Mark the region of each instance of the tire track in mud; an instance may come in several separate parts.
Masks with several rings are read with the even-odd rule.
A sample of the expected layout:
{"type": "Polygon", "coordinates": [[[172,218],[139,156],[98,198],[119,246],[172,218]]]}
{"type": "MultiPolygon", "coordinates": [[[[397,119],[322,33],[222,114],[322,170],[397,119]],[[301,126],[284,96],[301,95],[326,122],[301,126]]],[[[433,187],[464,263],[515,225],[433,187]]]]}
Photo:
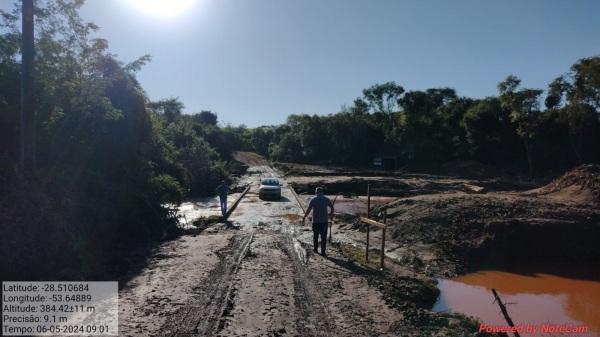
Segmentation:
{"type": "Polygon", "coordinates": [[[384,336],[390,336],[387,331],[390,324],[401,318],[395,310],[388,307],[378,290],[369,288],[367,280],[360,275],[355,274],[352,270],[336,265],[333,260],[341,261],[340,257],[334,249],[330,249],[330,255],[324,259],[317,255],[311,260],[311,252],[306,261],[300,261],[293,245],[296,240],[288,235],[289,242],[285,250],[292,260],[297,276],[294,280],[295,292],[295,299],[298,304],[296,325],[300,336],[363,336],[367,337],[384,336]]]}
{"type": "Polygon", "coordinates": [[[188,303],[174,313],[160,329],[158,336],[167,336],[171,337],[184,336],[213,336],[219,327],[220,319],[231,304],[230,302],[233,279],[253,239],[253,233],[238,235],[232,237],[228,246],[220,251],[216,252],[219,256],[219,264],[212,270],[204,284],[198,286],[198,293],[191,297],[188,303]]]}
{"type": "Polygon", "coordinates": [[[284,246],[279,248],[286,253],[291,262],[295,271],[294,284],[294,297],[296,313],[296,328],[301,336],[319,337],[336,336],[335,327],[332,323],[334,321],[325,303],[321,300],[323,296],[316,287],[316,283],[312,278],[306,267],[306,262],[303,257],[298,256],[294,243],[294,238],[289,234],[285,236],[284,246]]]}
{"type": "Polygon", "coordinates": [[[235,280],[230,301],[220,320],[217,335],[225,337],[252,336],[335,336],[329,313],[323,302],[319,300],[320,296],[304,266],[295,254],[290,234],[277,231],[266,231],[256,236],[246,257],[243,261],[235,280]]]}

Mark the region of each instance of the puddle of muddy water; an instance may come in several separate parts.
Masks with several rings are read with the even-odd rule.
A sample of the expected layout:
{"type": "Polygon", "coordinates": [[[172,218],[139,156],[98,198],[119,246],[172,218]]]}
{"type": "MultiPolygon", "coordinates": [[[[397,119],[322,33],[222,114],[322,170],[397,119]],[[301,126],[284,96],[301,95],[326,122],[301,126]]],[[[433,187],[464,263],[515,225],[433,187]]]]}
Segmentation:
{"type": "Polygon", "coordinates": [[[281,216],[286,219],[290,222],[293,223],[297,223],[301,221],[302,217],[301,215],[293,213],[288,213],[290,214],[285,214],[281,216]]]}
{"type": "MultiPolygon", "coordinates": [[[[204,197],[191,199],[181,203],[177,208],[177,214],[180,218],[180,227],[185,229],[194,228],[192,224],[194,220],[203,217],[218,216],[221,214],[220,209],[219,197],[215,196],[213,197],[204,197]]],[[[229,207],[236,200],[240,193],[231,193],[227,198],[229,207]]]]}
{"type": "Polygon", "coordinates": [[[596,278],[572,278],[540,273],[527,274],[511,272],[489,270],[469,274],[450,280],[441,279],[438,284],[441,294],[432,310],[440,312],[457,312],[476,317],[483,323],[493,325],[507,325],[496,302],[490,289],[495,288],[503,300],[507,305],[508,311],[516,325],[521,324],[525,325],[530,324],[539,328],[544,324],[576,326],[585,326],[589,329],[589,333],[522,333],[521,336],[579,336],[600,337],[600,280],[596,278]]]}

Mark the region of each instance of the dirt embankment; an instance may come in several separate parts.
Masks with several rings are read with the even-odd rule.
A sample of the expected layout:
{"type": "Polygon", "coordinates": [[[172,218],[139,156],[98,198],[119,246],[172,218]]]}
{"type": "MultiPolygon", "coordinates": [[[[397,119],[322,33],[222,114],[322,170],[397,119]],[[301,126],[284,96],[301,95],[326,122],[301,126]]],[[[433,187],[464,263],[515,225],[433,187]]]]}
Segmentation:
{"type": "MultiPolygon", "coordinates": [[[[433,276],[453,276],[486,265],[508,265],[515,262],[535,262],[546,261],[589,264],[600,259],[600,248],[596,243],[600,233],[600,165],[581,165],[540,188],[520,181],[512,182],[502,178],[469,178],[390,172],[384,176],[377,176],[375,171],[365,172],[307,165],[285,164],[288,174],[287,179],[298,192],[312,194],[316,186],[325,186],[329,195],[340,194],[353,196],[366,195],[367,183],[371,186],[372,196],[398,197],[396,201],[371,204],[376,206],[372,214],[376,214],[385,208],[388,213],[389,237],[391,241],[386,253],[418,272],[433,276]]],[[[340,227],[341,232],[347,229],[363,229],[353,216],[340,216],[337,221],[355,223],[350,227],[340,227]]],[[[338,198],[342,203],[345,198],[338,198]]],[[[366,206],[361,208],[366,213],[366,206]]]]}
{"type": "Polygon", "coordinates": [[[235,160],[236,160],[249,166],[251,166],[268,165],[268,161],[263,157],[255,153],[251,152],[247,152],[239,151],[240,152],[235,152],[233,156],[235,160]]]}
{"type": "Polygon", "coordinates": [[[335,176],[288,177],[288,181],[298,193],[313,194],[316,187],[324,187],[327,194],[338,194],[354,196],[367,194],[367,186],[370,185],[370,194],[375,196],[402,197],[407,197],[426,194],[451,193],[459,192],[472,193],[483,193],[491,191],[523,190],[526,186],[493,180],[475,180],[429,175],[404,175],[397,177],[377,177],[355,176],[335,176]]]}
{"type": "Polygon", "coordinates": [[[581,165],[546,185],[540,188],[529,191],[529,195],[546,197],[559,202],[574,202],[582,204],[600,205],[600,165],[581,165]]]}
{"type": "Polygon", "coordinates": [[[391,237],[405,249],[406,261],[423,261],[415,265],[427,269],[429,275],[452,276],[484,264],[500,265],[526,261],[581,262],[594,263],[600,259],[600,247],[596,244],[600,234],[600,211],[597,206],[600,176],[598,166],[587,165],[576,168],[545,186],[531,191],[507,193],[467,194],[462,193],[422,195],[400,199],[383,207],[387,210],[391,237]]]}
{"type": "Polygon", "coordinates": [[[472,179],[477,179],[500,178],[504,180],[515,180],[516,173],[501,171],[494,167],[473,161],[455,161],[443,164],[436,168],[429,167],[427,170],[417,168],[405,167],[396,170],[369,168],[352,168],[336,166],[327,166],[304,164],[275,162],[274,166],[281,171],[287,176],[335,176],[348,175],[372,177],[399,176],[404,176],[412,172],[416,172],[443,176],[462,177],[472,179]]]}
{"type": "Polygon", "coordinates": [[[297,164],[279,164],[278,168],[283,171],[288,181],[298,193],[304,193],[313,194],[315,187],[325,187],[328,194],[359,195],[366,195],[368,185],[370,185],[371,194],[377,196],[406,197],[418,195],[429,194],[463,192],[468,193],[482,193],[496,191],[518,191],[530,189],[535,186],[528,182],[509,180],[497,177],[479,178],[468,178],[457,176],[447,176],[418,173],[408,173],[400,171],[388,171],[368,170],[346,169],[297,164]]]}
{"type": "Polygon", "coordinates": [[[393,176],[399,175],[404,172],[400,170],[389,170],[367,169],[351,168],[345,167],[313,165],[308,164],[286,163],[276,162],[272,165],[287,176],[339,176],[348,175],[352,176],[356,175],[372,177],[393,176]]]}

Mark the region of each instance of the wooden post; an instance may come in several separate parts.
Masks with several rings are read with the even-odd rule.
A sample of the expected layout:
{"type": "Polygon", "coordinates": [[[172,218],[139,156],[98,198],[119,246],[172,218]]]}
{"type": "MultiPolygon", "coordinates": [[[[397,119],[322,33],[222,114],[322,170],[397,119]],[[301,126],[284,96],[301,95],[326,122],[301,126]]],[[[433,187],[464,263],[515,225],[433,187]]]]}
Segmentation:
{"type": "MultiPolygon", "coordinates": [[[[503,315],[506,321],[509,325],[510,327],[514,327],[514,324],[507,311],[505,306],[495,289],[492,288],[492,291],[496,301],[497,301],[503,315]]],[[[514,333],[515,337],[520,337],[519,333],[515,330],[514,333]]]]}
{"type": "Polygon", "coordinates": [[[369,242],[370,230],[370,226],[371,225],[367,224],[367,231],[366,248],[366,262],[370,261],[369,260],[369,242]]]}
{"type": "Polygon", "coordinates": [[[370,219],[370,184],[368,184],[367,187],[367,215],[366,217],[370,219]]]}
{"type": "Polygon", "coordinates": [[[304,202],[295,191],[293,187],[293,186],[290,185],[289,188],[294,197],[295,198],[303,213],[304,215],[306,211],[306,208],[304,204],[304,202]]]}
{"type": "MultiPolygon", "coordinates": [[[[333,217],[333,213],[332,216],[329,222],[329,237],[328,239],[330,244],[332,241],[332,233],[333,217]]],[[[339,195],[338,196],[337,194],[332,203],[334,207],[337,199],[339,195]]]]}
{"type": "Polygon", "coordinates": [[[20,160],[21,168],[27,176],[35,170],[35,117],[33,101],[34,99],[34,83],[33,76],[35,47],[34,46],[34,0],[22,0],[22,26],[21,73],[20,140],[20,160]]]}
{"type": "MultiPolygon", "coordinates": [[[[367,226],[367,236],[366,247],[365,258],[367,263],[369,260],[370,237],[370,227],[373,226],[377,228],[382,228],[380,229],[384,230],[384,235],[383,239],[385,242],[385,231],[386,225],[383,223],[363,217],[360,217],[360,219],[361,223],[365,223],[367,226]]],[[[386,244],[382,243],[382,252],[385,248],[385,245],[386,244]]],[[[383,265],[383,255],[382,257],[382,267],[383,265]]]]}
{"type": "MultiPolygon", "coordinates": [[[[367,236],[366,255],[366,262],[370,261],[369,260],[369,248],[370,230],[370,226],[371,225],[367,224],[367,236]]],[[[368,184],[367,187],[367,218],[370,219],[370,184],[368,184]]]]}
{"type": "MultiPolygon", "coordinates": [[[[383,227],[382,230],[382,236],[381,251],[381,255],[380,268],[383,269],[384,267],[385,249],[386,231],[386,227],[383,227]]],[[[383,217],[383,223],[386,224],[387,218],[387,210],[384,210],[383,217]]]]}
{"type": "Polygon", "coordinates": [[[230,207],[222,217],[222,219],[223,221],[227,220],[236,208],[240,202],[249,190],[250,190],[251,186],[249,183],[246,188],[238,198],[234,201],[230,207]]]}

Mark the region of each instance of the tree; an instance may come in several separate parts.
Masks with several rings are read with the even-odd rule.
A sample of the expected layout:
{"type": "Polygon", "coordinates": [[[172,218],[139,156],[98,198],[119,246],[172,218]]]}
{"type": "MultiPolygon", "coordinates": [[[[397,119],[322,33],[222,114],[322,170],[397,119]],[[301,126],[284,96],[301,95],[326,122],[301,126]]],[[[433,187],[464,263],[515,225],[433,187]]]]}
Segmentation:
{"type": "Polygon", "coordinates": [[[199,122],[203,124],[210,125],[217,125],[218,118],[216,114],[210,111],[204,110],[198,114],[194,115],[194,118],[199,122]]]}
{"type": "Polygon", "coordinates": [[[600,124],[598,120],[598,114],[592,106],[587,104],[570,104],[565,108],[567,117],[570,142],[579,164],[598,159],[598,148],[590,145],[600,143],[600,124]]]}
{"type": "Polygon", "coordinates": [[[365,114],[369,112],[369,104],[362,99],[360,98],[356,98],[353,104],[350,109],[350,112],[357,115],[365,114]]]}
{"type": "Polygon", "coordinates": [[[0,154],[0,235],[3,243],[0,252],[0,274],[18,279],[23,277],[45,279],[58,269],[77,271],[67,277],[78,279],[100,275],[113,266],[117,245],[127,246],[129,240],[157,238],[176,227],[176,221],[165,207],[165,203],[176,203],[191,193],[214,194],[214,184],[228,174],[221,156],[204,137],[210,135],[217,142],[228,144],[219,150],[227,152],[235,145],[237,129],[223,131],[217,126],[195,122],[191,116],[182,114],[183,104],[174,98],[151,103],[135,77],[136,73],[151,58],[144,56],[130,63],[123,63],[108,52],[108,41],[91,37],[97,27],[82,20],[78,12],[83,0],[25,0],[25,10],[16,6],[10,14],[0,10],[0,146],[3,150],[0,154]],[[35,179],[21,179],[14,169],[20,162],[20,106],[35,102],[36,119],[28,133],[35,130],[38,145],[35,179]],[[35,3],[36,34],[32,37],[36,52],[34,68],[27,70],[28,55],[19,55],[28,48],[20,43],[28,34],[21,34],[18,21],[22,14],[31,17],[26,5],[35,3]],[[36,96],[21,94],[20,86],[28,81],[29,71],[33,80],[36,96]],[[24,69],[25,80],[21,80],[21,65],[24,69]]]}
{"type": "Polygon", "coordinates": [[[34,98],[33,86],[34,86],[33,72],[34,68],[34,55],[35,51],[34,44],[34,5],[33,0],[22,0],[22,37],[21,88],[21,109],[20,156],[21,166],[23,170],[27,175],[32,174],[35,168],[35,154],[36,150],[35,143],[35,127],[34,98]]]}
{"type": "MultiPolygon", "coordinates": [[[[388,82],[381,84],[376,84],[362,91],[364,100],[372,111],[375,112],[391,113],[397,111],[399,107],[398,102],[401,96],[404,92],[404,88],[394,82],[388,82]]],[[[359,102],[359,107],[362,106],[361,102],[354,101],[356,107],[359,102]]]]}
{"type": "Polygon", "coordinates": [[[572,89],[570,83],[565,80],[564,76],[560,76],[554,80],[549,84],[548,89],[547,96],[545,100],[545,105],[547,109],[552,109],[557,108],[563,103],[563,99],[566,93],[572,89]]]}
{"type": "Polygon", "coordinates": [[[595,56],[597,57],[585,58],[580,60],[571,67],[572,87],[568,95],[570,102],[574,103],[587,104],[594,108],[597,112],[600,111],[600,56],[595,56]]]}
{"type": "Polygon", "coordinates": [[[598,155],[597,151],[590,150],[594,144],[599,145],[600,137],[599,119],[600,107],[600,56],[581,59],[571,67],[570,73],[559,77],[549,84],[545,107],[549,109],[554,109],[561,113],[568,129],[569,143],[579,163],[597,159],[598,155]],[[566,96],[567,101],[565,105],[561,105],[566,96]]]}
{"type": "Polygon", "coordinates": [[[168,121],[172,122],[176,120],[182,113],[184,106],[182,102],[180,102],[178,98],[170,98],[168,99],[164,99],[156,102],[152,102],[148,104],[148,108],[149,108],[156,113],[164,115],[168,121]]]}
{"type": "Polygon", "coordinates": [[[302,150],[300,142],[297,135],[293,133],[289,132],[290,131],[289,127],[284,127],[285,130],[280,130],[282,134],[276,137],[277,141],[271,143],[269,147],[269,151],[271,158],[279,161],[288,162],[301,162],[304,160],[302,154],[302,150]]]}
{"type": "Polygon", "coordinates": [[[274,136],[274,131],[272,127],[259,127],[252,130],[250,142],[251,142],[254,151],[255,151],[259,154],[265,156],[269,156],[269,146],[274,136]]]}
{"type": "Polygon", "coordinates": [[[465,130],[462,124],[463,119],[468,110],[475,104],[475,100],[465,97],[457,97],[452,99],[446,104],[441,106],[436,109],[436,113],[440,118],[442,125],[443,138],[445,139],[447,144],[446,146],[448,151],[454,159],[463,159],[468,157],[469,147],[465,130]]]}
{"type": "Polygon", "coordinates": [[[525,89],[517,90],[521,81],[516,77],[511,75],[497,85],[500,93],[499,98],[503,108],[509,110],[512,122],[516,125],[516,129],[518,134],[522,140],[525,150],[527,156],[527,160],[530,178],[533,178],[533,143],[537,126],[537,120],[540,114],[539,103],[540,96],[544,91],[536,89],[525,89]]]}
{"type": "Polygon", "coordinates": [[[482,162],[500,165],[510,160],[510,157],[514,157],[514,151],[511,147],[510,126],[506,110],[502,109],[501,103],[499,99],[495,97],[490,97],[476,103],[466,111],[461,121],[461,125],[466,134],[466,139],[469,145],[469,150],[474,159],[482,162]]]}
{"type": "Polygon", "coordinates": [[[399,100],[402,110],[401,115],[404,119],[403,134],[403,138],[401,146],[405,159],[410,162],[419,166],[431,165],[433,162],[450,159],[445,147],[451,142],[445,140],[445,131],[443,128],[443,122],[437,111],[456,98],[456,94],[454,90],[449,88],[434,88],[423,91],[409,91],[399,100]]]}

